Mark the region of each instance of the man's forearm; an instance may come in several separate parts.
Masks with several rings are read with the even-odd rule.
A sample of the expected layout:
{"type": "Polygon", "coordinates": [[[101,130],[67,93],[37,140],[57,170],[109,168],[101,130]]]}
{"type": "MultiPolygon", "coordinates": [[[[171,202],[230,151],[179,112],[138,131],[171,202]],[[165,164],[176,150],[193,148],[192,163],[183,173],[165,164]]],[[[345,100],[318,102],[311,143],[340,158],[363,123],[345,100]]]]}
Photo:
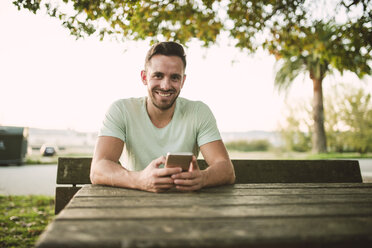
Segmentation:
{"type": "Polygon", "coordinates": [[[203,175],[203,187],[218,186],[216,185],[233,184],[235,181],[235,174],[233,166],[230,161],[222,161],[214,164],[210,166],[206,169],[201,171],[203,175]]]}
{"type": "Polygon", "coordinates": [[[118,187],[131,188],[138,188],[137,181],[136,179],[138,172],[133,172],[127,170],[119,164],[107,159],[102,159],[98,161],[93,161],[92,166],[90,177],[92,184],[96,184],[114,186],[118,187]]]}

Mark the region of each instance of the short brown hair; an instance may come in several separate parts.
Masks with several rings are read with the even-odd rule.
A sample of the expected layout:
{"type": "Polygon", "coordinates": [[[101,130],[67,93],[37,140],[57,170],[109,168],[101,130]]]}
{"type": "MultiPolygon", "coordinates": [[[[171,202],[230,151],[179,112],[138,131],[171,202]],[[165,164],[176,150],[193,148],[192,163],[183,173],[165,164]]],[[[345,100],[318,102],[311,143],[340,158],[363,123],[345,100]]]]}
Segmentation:
{"type": "Polygon", "coordinates": [[[159,54],[167,56],[175,56],[180,57],[184,65],[184,70],[186,67],[186,56],[185,52],[183,48],[179,43],[173,42],[159,42],[152,46],[148,52],[145,59],[145,69],[147,69],[147,66],[153,56],[159,54]]]}

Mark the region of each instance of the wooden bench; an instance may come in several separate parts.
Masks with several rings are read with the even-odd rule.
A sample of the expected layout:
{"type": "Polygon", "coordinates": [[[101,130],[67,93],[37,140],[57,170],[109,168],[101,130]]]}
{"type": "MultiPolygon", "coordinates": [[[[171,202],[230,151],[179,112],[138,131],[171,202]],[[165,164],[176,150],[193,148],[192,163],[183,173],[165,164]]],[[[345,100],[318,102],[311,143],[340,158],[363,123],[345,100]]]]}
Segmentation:
{"type": "MultiPolygon", "coordinates": [[[[235,171],[237,184],[254,183],[361,183],[362,179],[358,161],[354,160],[232,160],[235,171]]],[[[77,185],[87,184],[91,184],[90,177],[91,157],[81,158],[75,158],[61,157],[58,159],[57,180],[57,184],[62,185],[70,185],[68,186],[56,186],[55,213],[58,214],[67,204],[77,191],[81,188],[77,185]]],[[[207,165],[204,160],[197,160],[201,169],[205,169],[207,165]]]]}

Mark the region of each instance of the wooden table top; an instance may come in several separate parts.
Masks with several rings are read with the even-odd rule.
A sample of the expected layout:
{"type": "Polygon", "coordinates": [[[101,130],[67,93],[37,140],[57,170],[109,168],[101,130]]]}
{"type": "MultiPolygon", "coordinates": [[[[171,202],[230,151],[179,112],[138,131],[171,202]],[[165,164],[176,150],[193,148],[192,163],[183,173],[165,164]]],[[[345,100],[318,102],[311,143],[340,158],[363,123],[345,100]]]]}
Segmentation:
{"type": "Polygon", "coordinates": [[[372,183],[337,183],[319,184],[307,183],[305,184],[241,184],[203,189],[197,192],[187,193],[174,192],[162,193],[152,193],[134,190],[93,185],[86,185],[77,193],[69,204],[53,221],[39,239],[37,247],[190,247],[359,247],[372,247],[372,183]]]}

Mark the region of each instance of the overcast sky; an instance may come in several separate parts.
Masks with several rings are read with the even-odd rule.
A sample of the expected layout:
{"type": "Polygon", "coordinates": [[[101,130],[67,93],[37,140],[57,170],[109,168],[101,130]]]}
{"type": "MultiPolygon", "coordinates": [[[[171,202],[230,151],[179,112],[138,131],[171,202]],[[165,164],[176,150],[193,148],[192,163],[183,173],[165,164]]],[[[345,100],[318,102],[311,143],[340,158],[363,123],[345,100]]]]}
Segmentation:
{"type": "MultiPolygon", "coordinates": [[[[8,1],[0,1],[0,125],[10,125],[57,129],[71,128],[80,131],[97,131],[107,108],[115,99],[141,96],[146,95],[146,90],[140,79],[140,72],[143,68],[144,58],[149,46],[147,42],[129,42],[124,44],[113,41],[101,41],[94,37],[83,40],[76,40],[62,27],[58,21],[42,14],[35,15],[25,10],[19,11],[8,1]]],[[[273,86],[275,59],[262,52],[253,56],[242,52],[228,45],[227,39],[221,39],[220,44],[208,49],[201,48],[198,42],[191,42],[186,51],[188,64],[186,70],[187,78],[180,96],[194,100],[201,100],[209,105],[216,117],[218,125],[221,131],[275,130],[283,114],[285,100],[311,98],[312,94],[312,83],[307,76],[298,78],[287,95],[277,93],[273,86]]],[[[330,77],[324,82],[325,94],[330,85],[340,82],[364,84],[350,73],[342,78],[336,76],[330,77]]],[[[370,76],[367,80],[371,92],[372,81],[370,76]]]]}

